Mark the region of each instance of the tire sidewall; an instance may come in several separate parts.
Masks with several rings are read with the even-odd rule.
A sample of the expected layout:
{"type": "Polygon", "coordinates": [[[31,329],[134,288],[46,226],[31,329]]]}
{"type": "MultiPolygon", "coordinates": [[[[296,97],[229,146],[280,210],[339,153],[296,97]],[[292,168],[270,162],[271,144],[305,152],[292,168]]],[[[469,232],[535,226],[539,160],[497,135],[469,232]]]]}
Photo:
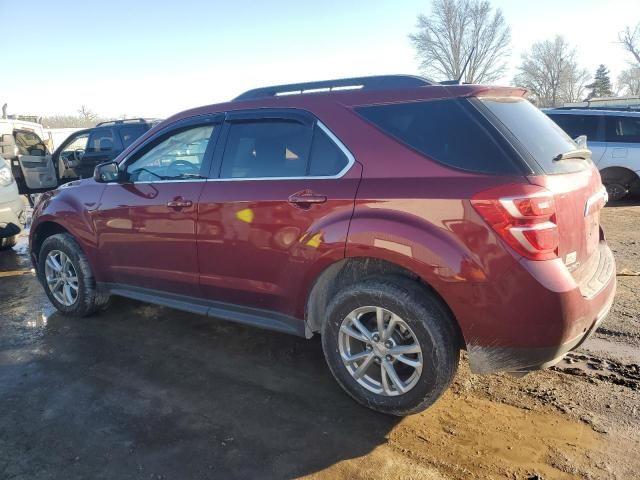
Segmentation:
{"type": "Polygon", "coordinates": [[[416,299],[415,292],[397,285],[384,282],[368,282],[350,288],[338,294],[330,303],[326,321],[323,326],[322,341],[326,359],[330,369],[338,382],[355,400],[369,407],[384,413],[403,415],[422,410],[436,401],[449,384],[453,376],[450,370],[453,363],[453,374],[457,366],[458,350],[451,347],[453,338],[447,339],[447,328],[442,328],[443,312],[437,305],[416,299]],[[343,319],[355,309],[364,306],[380,306],[400,316],[410,327],[422,348],[423,366],[421,375],[416,385],[407,393],[396,396],[384,396],[371,392],[359,384],[349,373],[341,359],[338,343],[338,334],[343,319]]]}
{"type": "Polygon", "coordinates": [[[93,300],[92,290],[93,278],[83,253],[78,245],[70,236],[63,234],[57,234],[46,239],[43,243],[38,256],[38,276],[47,296],[56,309],[67,315],[74,316],[82,316],[88,313],[91,308],[93,300]],[[52,294],[46,281],[45,268],[45,264],[47,256],[52,250],[58,250],[66,254],[69,259],[72,263],[78,277],[78,296],[75,302],[71,305],[67,306],[59,302],[52,294]]]}

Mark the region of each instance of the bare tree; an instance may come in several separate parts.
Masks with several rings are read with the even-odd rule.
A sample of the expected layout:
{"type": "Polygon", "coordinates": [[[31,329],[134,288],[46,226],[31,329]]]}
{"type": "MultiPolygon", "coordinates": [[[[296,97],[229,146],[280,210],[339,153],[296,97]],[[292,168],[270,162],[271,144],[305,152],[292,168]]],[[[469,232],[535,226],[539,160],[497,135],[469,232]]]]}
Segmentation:
{"type": "Polygon", "coordinates": [[[92,122],[99,116],[96,114],[86,106],[85,105],[81,105],[79,109],[77,111],[81,118],[85,121],[90,122],[92,122]]]}
{"type": "Polygon", "coordinates": [[[514,79],[514,83],[529,90],[532,100],[541,107],[557,106],[565,102],[570,102],[579,99],[584,92],[585,84],[589,73],[577,66],[575,49],[570,46],[562,36],[557,36],[553,39],[535,43],[530,50],[522,54],[522,62],[518,68],[518,73],[514,79]]]}
{"type": "Polygon", "coordinates": [[[640,23],[638,23],[633,30],[630,26],[626,26],[624,30],[618,34],[619,41],[622,45],[624,49],[628,51],[634,57],[639,67],[640,65],[640,23]]]}
{"type": "Polygon", "coordinates": [[[640,96],[640,67],[632,67],[621,72],[617,79],[618,93],[619,95],[640,96]]]}
{"type": "Polygon", "coordinates": [[[470,58],[467,69],[462,80],[467,83],[486,83],[499,79],[505,72],[510,51],[510,28],[506,23],[500,8],[494,11],[487,0],[433,0],[431,16],[418,15],[417,31],[408,37],[416,50],[421,69],[429,76],[439,80],[460,78],[465,62],[470,58]]]}

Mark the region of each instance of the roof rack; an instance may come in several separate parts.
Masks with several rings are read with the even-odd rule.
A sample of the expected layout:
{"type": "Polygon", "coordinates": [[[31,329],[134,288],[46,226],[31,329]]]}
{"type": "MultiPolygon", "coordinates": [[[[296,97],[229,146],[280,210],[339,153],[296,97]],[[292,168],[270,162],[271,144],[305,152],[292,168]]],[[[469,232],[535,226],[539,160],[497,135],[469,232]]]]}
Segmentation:
{"type": "Polygon", "coordinates": [[[406,75],[383,75],[377,76],[346,78],[322,81],[271,86],[254,89],[245,92],[234,99],[234,101],[273,97],[300,94],[323,93],[335,91],[354,90],[377,90],[418,87],[428,85],[433,85],[433,82],[418,76],[406,75]]]}
{"type": "Polygon", "coordinates": [[[159,121],[159,119],[151,118],[129,118],[131,119],[112,120],[101,122],[96,125],[96,127],[101,126],[115,125],[119,124],[140,123],[151,123],[159,121]]]}
{"type": "Polygon", "coordinates": [[[629,105],[627,106],[571,106],[555,107],[554,110],[598,110],[617,111],[621,111],[640,112],[640,105],[629,105]]]}

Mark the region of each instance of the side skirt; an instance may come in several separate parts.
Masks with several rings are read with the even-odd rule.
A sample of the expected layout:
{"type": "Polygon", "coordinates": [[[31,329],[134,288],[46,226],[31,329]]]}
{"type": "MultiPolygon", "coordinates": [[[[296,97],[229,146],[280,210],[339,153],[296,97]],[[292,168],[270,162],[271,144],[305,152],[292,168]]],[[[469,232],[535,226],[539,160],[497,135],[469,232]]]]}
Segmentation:
{"type": "Polygon", "coordinates": [[[136,300],[229,321],[251,326],[295,335],[307,338],[312,336],[304,320],[271,311],[188,296],[175,294],[144,288],[118,284],[100,283],[96,287],[107,291],[111,294],[136,300]]]}

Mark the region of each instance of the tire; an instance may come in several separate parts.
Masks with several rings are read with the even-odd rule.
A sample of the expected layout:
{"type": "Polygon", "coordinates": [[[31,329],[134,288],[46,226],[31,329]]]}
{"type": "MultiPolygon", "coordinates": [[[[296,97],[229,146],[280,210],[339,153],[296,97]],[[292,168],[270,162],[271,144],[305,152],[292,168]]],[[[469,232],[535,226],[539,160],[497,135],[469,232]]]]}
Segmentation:
{"type": "Polygon", "coordinates": [[[0,251],[4,250],[8,250],[14,247],[17,243],[17,236],[13,236],[9,237],[0,239],[0,251]]]}
{"type": "MultiPolygon", "coordinates": [[[[450,314],[437,297],[415,282],[404,278],[374,279],[353,285],[338,293],[331,301],[327,309],[327,316],[322,328],[322,343],[326,361],[333,375],[341,387],[359,403],[381,413],[402,416],[419,412],[429,407],[447,390],[457,371],[459,360],[459,336],[450,314]],[[343,359],[347,348],[355,347],[361,341],[340,332],[343,322],[349,322],[347,317],[355,311],[359,312],[370,307],[381,307],[388,328],[389,312],[398,316],[408,328],[403,334],[411,336],[413,340],[404,340],[400,335],[397,347],[403,342],[420,345],[422,360],[421,372],[414,368],[413,375],[409,376],[412,367],[408,367],[396,357],[384,355],[380,341],[372,343],[375,362],[382,360],[379,364],[371,363],[366,375],[360,380],[368,384],[368,388],[358,381],[349,370],[343,359]],[[404,380],[400,374],[405,368],[407,384],[405,393],[398,389],[387,391],[382,380],[383,372],[391,363],[400,381],[404,380]],[[379,375],[379,387],[385,391],[375,392],[371,390],[375,380],[368,379],[379,375]]],[[[370,326],[376,313],[370,313],[358,313],[361,325],[370,326]]],[[[362,368],[362,363],[350,364],[352,369],[362,368]]],[[[409,354],[414,359],[420,359],[420,354],[409,354]]],[[[388,385],[392,376],[385,373],[388,385]]],[[[361,349],[356,355],[366,355],[365,351],[361,349]]],[[[369,332],[378,331],[374,326],[369,332]]]]}
{"type": "Polygon", "coordinates": [[[609,201],[615,202],[624,199],[631,191],[638,180],[638,178],[634,172],[620,168],[603,169],[602,176],[602,180],[608,193],[609,201]]]}
{"type": "MultiPolygon", "coordinates": [[[[94,276],[86,257],[76,240],[70,235],[66,233],[61,233],[46,238],[42,245],[38,257],[38,277],[49,299],[56,309],[65,315],[75,317],[83,317],[88,316],[106,307],[109,301],[109,294],[97,290],[94,276]],[[75,284],[76,288],[70,288],[76,298],[73,302],[65,304],[60,298],[62,294],[58,291],[52,291],[52,285],[47,280],[47,262],[49,255],[53,252],[54,259],[59,257],[56,252],[60,252],[66,257],[72,268],[67,271],[72,272],[76,275],[69,274],[69,278],[76,278],[75,284]]],[[[49,268],[49,272],[55,269],[49,268]]]]}

